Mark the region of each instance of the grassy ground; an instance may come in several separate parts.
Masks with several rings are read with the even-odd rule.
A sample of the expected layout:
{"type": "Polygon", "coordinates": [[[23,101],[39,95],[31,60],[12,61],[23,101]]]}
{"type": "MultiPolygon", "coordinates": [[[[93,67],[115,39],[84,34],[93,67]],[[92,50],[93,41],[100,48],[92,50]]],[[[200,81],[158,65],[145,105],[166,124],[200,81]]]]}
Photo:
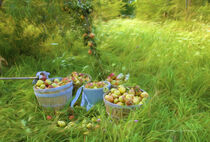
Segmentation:
{"type": "MultiPolygon", "coordinates": [[[[78,124],[71,129],[67,130],[56,127],[57,120],[68,120],[67,113],[64,109],[60,114],[54,115],[49,112],[44,113],[41,108],[37,107],[37,102],[33,92],[31,81],[0,81],[0,141],[6,142],[13,141],[57,141],[61,142],[70,140],[75,141],[106,141],[110,142],[119,141],[139,141],[195,141],[206,142],[210,139],[209,135],[210,131],[210,115],[209,111],[210,93],[210,36],[208,26],[201,23],[187,24],[189,23],[170,22],[162,24],[149,22],[143,22],[135,20],[122,20],[118,19],[105,23],[97,23],[97,40],[99,47],[102,52],[105,69],[111,72],[122,72],[131,74],[129,85],[138,84],[151,95],[151,99],[148,104],[137,111],[130,114],[129,118],[116,123],[112,121],[107,115],[103,103],[98,104],[88,113],[82,108],[75,108],[75,115],[78,119],[78,124]],[[80,128],[81,124],[79,122],[85,119],[91,119],[92,116],[100,116],[101,120],[99,129],[90,132],[88,136],[84,136],[80,128]],[[53,115],[53,121],[46,121],[46,114],[53,115]],[[139,120],[137,123],[133,120],[139,120]]],[[[24,57],[15,65],[8,69],[3,69],[3,76],[30,76],[41,70],[46,70],[52,73],[52,76],[65,76],[75,70],[90,73],[94,79],[98,76],[92,64],[93,60],[89,58],[84,48],[80,48],[83,50],[79,54],[72,56],[71,52],[67,52],[61,57],[44,57],[40,60],[36,60],[29,57],[24,57]],[[61,64],[62,60],[67,61],[61,64]],[[72,63],[69,66],[68,62],[72,63]]],[[[75,47],[74,52],[78,52],[77,46],[75,47]]]]}

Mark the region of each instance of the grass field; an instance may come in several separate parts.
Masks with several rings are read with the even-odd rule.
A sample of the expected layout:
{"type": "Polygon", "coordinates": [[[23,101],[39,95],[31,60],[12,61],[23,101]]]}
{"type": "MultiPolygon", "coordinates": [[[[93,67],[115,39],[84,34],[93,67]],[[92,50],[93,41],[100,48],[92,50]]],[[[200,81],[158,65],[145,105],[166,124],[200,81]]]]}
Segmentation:
{"type": "MultiPolygon", "coordinates": [[[[129,85],[139,84],[141,88],[147,91],[151,97],[150,101],[136,112],[131,113],[129,118],[116,122],[112,121],[107,115],[103,103],[96,105],[89,113],[79,107],[75,109],[75,115],[78,119],[78,124],[71,129],[65,130],[56,126],[57,120],[68,120],[66,109],[56,116],[49,112],[44,112],[38,106],[32,87],[31,81],[0,81],[0,141],[4,142],[17,141],[19,142],[26,141],[38,142],[43,141],[55,141],[59,142],[70,141],[74,142],[79,141],[98,142],[102,141],[113,142],[117,141],[128,142],[133,142],[146,141],[151,142],[156,141],[206,142],[210,140],[210,115],[209,111],[210,105],[210,40],[209,26],[201,23],[187,23],[171,22],[161,23],[146,22],[135,20],[118,19],[103,23],[97,23],[96,35],[98,47],[101,51],[104,64],[104,69],[111,72],[117,72],[130,73],[131,77],[129,81],[129,85]],[[85,119],[90,119],[94,116],[100,116],[101,120],[99,129],[90,132],[88,136],[84,136],[79,126],[81,126],[79,122],[85,119]],[[53,115],[53,121],[46,120],[47,113],[53,115]],[[135,123],[134,120],[140,120],[135,123]]],[[[23,56],[15,65],[10,68],[3,68],[3,76],[34,76],[38,71],[45,70],[50,72],[52,76],[65,76],[69,74],[73,71],[82,71],[91,74],[95,80],[98,75],[93,64],[94,60],[88,56],[86,47],[79,47],[80,43],[68,52],[67,50],[62,57],[44,57],[40,59],[35,59],[23,56]]]]}

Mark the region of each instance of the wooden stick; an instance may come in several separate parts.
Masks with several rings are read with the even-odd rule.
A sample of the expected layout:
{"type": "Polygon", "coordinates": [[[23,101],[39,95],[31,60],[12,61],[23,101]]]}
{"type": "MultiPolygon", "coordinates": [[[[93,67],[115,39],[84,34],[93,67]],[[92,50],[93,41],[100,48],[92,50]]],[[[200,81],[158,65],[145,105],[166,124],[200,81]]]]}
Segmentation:
{"type": "Polygon", "coordinates": [[[0,77],[0,80],[21,80],[34,79],[40,79],[37,77],[0,77]]]}

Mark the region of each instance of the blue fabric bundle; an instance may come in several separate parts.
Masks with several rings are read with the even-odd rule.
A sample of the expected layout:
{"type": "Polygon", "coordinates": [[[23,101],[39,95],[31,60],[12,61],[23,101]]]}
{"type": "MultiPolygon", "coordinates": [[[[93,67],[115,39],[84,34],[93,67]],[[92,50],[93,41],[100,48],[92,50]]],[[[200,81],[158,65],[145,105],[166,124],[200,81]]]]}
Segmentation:
{"type": "Polygon", "coordinates": [[[37,81],[43,77],[44,74],[48,80],[50,73],[45,71],[39,71],[41,72],[37,72],[36,76],[38,79],[33,80],[32,84],[36,84],[37,81]],[[42,76],[42,74],[43,74],[43,75],[42,76]]]}
{"type": "Polygon", "coordinates": [[[97,103],[103,100],[103,96],[105,92],[105,91],[109,91],[111,87],[111,84],[109,82],[105,81],[104,82],[109,85],[105,86],[107,87],[95,89],[90,89],[86,88],[83,86],[79,88],[74,99],[73,100],[71,104],[71,107],[73,107],[76,102],[79,98],[82,91],[82,96],[81,105],[79,106],[86,107],[87,112],[90,108],[91,108],[97,103]],[[107,90],[105,89],[108,88],[107,90]]]}

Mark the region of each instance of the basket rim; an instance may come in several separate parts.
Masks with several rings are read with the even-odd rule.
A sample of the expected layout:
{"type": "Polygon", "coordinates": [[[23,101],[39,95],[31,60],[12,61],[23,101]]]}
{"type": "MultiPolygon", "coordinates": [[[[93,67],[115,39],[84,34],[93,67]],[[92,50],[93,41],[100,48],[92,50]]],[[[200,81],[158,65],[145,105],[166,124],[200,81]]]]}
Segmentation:
{"type": "MultiPolygon", "coordinates": [[[[36,85],[33,86],[34,91],[39,92],[50,92],[57,91],[59,89],[64,89],[73,85],[73,82],[72,81],[70,82],[65,85],[54,88],[44,89],[36,89],[35,87],[36,85]]],[[[47,78],[51,80],[55,79],[59,79],[60,80],[64,78],[61,77],[56,77],[52,78],[47,78]]]]}
{"type": "MultiPolygon", "coordinates": [[[[123,109],[123,108],[126,109],[130,109],[142,106],[144,104],[137,105],[125,106],[121,106],[110,102],[105,99],[105,96],[109,93],[110,93],[111,90],[109,91],[105,93],[104,92],[103,98],[105,105],[107,104],[112,107],[123,109]]],[[[140,90],[147,93],[147,92],[140,88],[140,90]]],[[[128,88],[130,88],[129,86],[128,88]]]]}

